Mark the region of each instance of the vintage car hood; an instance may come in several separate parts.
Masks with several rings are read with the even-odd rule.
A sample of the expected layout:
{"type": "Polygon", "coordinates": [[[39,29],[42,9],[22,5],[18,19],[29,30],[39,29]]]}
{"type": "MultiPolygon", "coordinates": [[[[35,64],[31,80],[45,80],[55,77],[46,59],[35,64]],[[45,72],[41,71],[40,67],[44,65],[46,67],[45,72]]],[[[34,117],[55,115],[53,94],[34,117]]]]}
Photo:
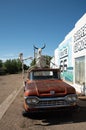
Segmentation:
{"type": "Polygon", "coordinates": [[[71,93],[75,93],[75,89],[69,85],[64,82],[60,80],[39,80],[41,81],[37,80],[35,81],[30,82],[32,83],[28,83],[27,88],[27,89],[29,93],[29,95],[45,96],[63,96],[69,93],[70,94],[71,93]]]}

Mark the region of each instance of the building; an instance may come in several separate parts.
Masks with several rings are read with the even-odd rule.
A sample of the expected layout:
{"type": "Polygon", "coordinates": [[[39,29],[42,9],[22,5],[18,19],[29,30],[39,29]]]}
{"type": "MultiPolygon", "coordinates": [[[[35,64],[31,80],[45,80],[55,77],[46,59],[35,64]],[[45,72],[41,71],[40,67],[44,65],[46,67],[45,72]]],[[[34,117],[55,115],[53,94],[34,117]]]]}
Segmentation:
{"type": "Polygon", "coordinates": [[[54,56],[53,61],[55,65],[56,63],[56,66],[52,65],[54,66],[52,67],[59,67],[61,70],[61,78],[66,81],[70,83],[75,87],[77,92],[82,93],[85,95],[86,95],[86,14],[84,14],[77,23],[76,23],[74,28],[69,32],[65,38],[59,45],[54,52],[54,56]]]}

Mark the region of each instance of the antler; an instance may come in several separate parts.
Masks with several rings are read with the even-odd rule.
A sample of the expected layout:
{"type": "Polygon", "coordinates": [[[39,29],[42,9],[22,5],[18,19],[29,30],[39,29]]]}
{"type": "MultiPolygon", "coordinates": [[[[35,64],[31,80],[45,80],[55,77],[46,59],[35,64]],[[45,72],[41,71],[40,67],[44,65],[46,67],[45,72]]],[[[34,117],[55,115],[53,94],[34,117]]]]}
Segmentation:
{"type": "MultiPolygon", "coordinates": [[[[44,45],[41,49],[44,49],[46,47],[45,43],[44,45]]],[[[40,49],[39,48],[34,45],[33,47],[36,49],[40,49]]]]}
{"type": "Polygon", "coordinates": [[[44,46],[40,49],[44,49],[46,47],[45,43],[44,46]]]}
{"type": "Polygon", "coordinates": [[[34,45],[33,47],[36,49],[39,49],[34,45]]]}

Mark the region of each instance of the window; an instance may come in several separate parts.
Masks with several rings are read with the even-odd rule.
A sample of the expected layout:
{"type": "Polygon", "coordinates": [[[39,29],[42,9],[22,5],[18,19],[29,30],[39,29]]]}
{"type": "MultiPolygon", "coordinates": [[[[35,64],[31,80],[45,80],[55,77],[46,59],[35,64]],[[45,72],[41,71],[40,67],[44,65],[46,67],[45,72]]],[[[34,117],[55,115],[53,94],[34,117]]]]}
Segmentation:
{"type": "Polygon", "coordinates": [[[62,73],[63,71],[63,61],[60,61],[60,69],[62,73]]]}
{"type": "Polygon", "coordinates": [[[64,62],[64,71],[67,71],[67,59],[65,59],[64,62]]]}
{"type": "Polygon", "coordinates": [[[85,56],[77,58],[75,60],[75,83],[82,85],[84,82],[85,84],[85,56]]]}
{"type": "Polygon", "coordinates": [[[42,79],[40,80],[45,79],[52,79],[53,78],[60,79],[60,75],[58,71],[58,74],[57,71],[51,71],[53,70],[48,71],[50,70],[46,71],[42,70],[44,71],[38,71],[30,72],[30,77],[29,75],[31,81],[32,80],[38,80],[42,79]]]}

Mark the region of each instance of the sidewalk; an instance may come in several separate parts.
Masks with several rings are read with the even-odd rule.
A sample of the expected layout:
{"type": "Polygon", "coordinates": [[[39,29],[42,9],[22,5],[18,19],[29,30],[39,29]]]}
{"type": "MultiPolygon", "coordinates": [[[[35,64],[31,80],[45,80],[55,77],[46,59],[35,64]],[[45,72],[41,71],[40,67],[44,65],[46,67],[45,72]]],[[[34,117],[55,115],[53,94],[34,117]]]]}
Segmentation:
{"type": "Polygon", "coordinates": [[[86,101],[86,95],[85,95],[81,93],[78,93],[77,91],[77,95],[80,100],[86,101]]]}
{"type": "MultiPolygon", "coordinates": [[[[77,93],[78,98],[81,100],[86,101],[86,95],[82,95],[81,93],[77,93]]],[[[74,87],[73,84],[67,81],[62,80],[65,82],[70,85],[74,87]]]]}
{"type": "Polygon", "coordinates": [[[85,95],[81,93],[78,93],[77,91],[77,95],[80,100],[85,101],[86,101],[86,95],[85,95]]]}
{"type": "Polygon", "coordinates": [[[78,95],[78,98],[81,100],[86,101],[86,94],[85,96],[83,95],[78,95]]]}

